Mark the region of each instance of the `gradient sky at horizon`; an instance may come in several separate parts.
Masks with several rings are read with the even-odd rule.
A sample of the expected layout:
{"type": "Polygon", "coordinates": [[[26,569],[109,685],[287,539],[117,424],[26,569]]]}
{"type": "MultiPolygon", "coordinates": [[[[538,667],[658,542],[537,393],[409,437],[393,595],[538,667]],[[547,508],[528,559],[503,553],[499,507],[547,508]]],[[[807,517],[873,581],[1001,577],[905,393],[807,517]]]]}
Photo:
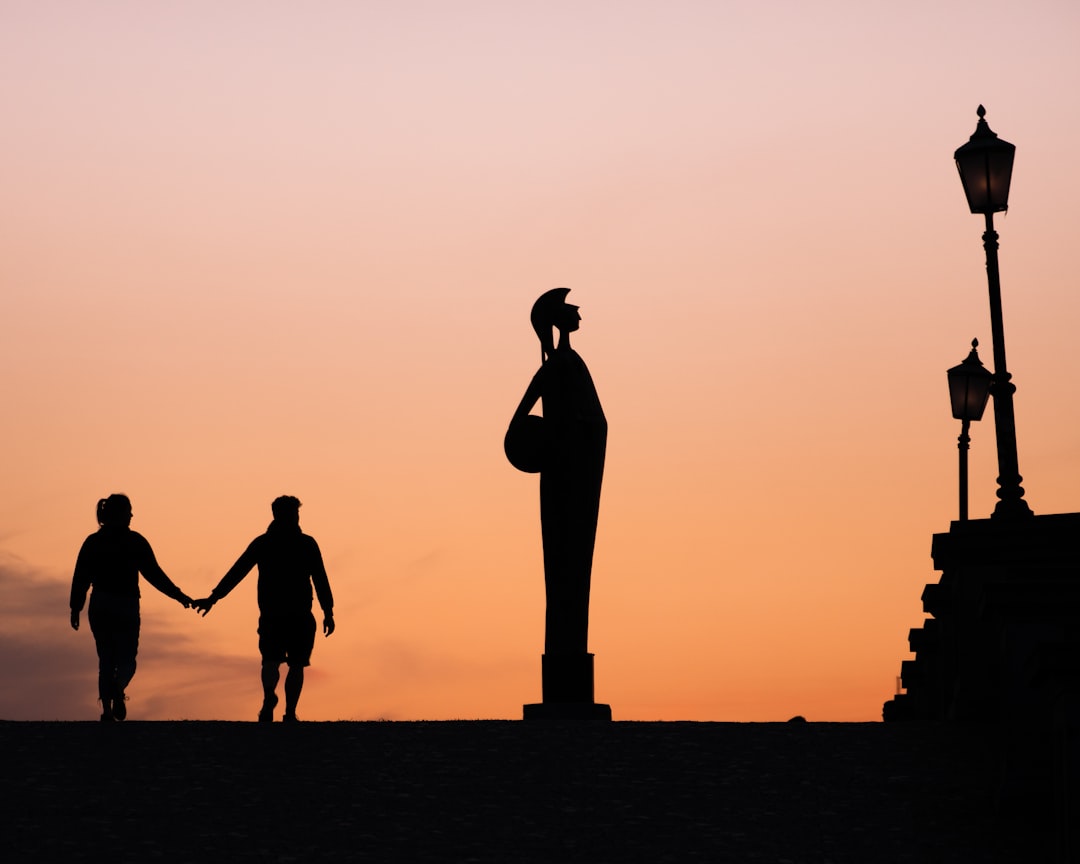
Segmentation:
{"type": "MultiPolygon", "coordinates": [[[[573,344],[589,365],[611,426],[593,583],[590,647],[596,654],[596,695],[622,720],[875,720],[892,691],[932,568],[929,541],[956,516],[956,437],[944,377],[977,336],[991,365],[981,218],[968,213],[951,154],[973,132],[980,102],[992,129],[1018,147],[1009,214],[998,218],[1005,321],[1026,496],[1037,514],[1078,510],[1080,412],[1071,391],[1080,363],[1072,347],[1080,311],[1073,258],[1080,108],[1065,95],[1080,78],[1080,8],[1069,2],[604,2],[132,2],[2,2],[0,6],[0,285],[5,418],[0,465],[0,642],[15,661],[0,671],[0,719],[89,719],[96,715],[93,638],[67,625],[69,575],[99,497],[124,491],[166,572],[194,597],[206,594],[270,517],[269,502],[280,493],[303,499],[302,526],[320,541],[337,601],[338,633],[318,640],[300,714],[310,720],[512,718],[539,697],[543,588],[536,478],[513,471],[501,453],[504,429],[540,358],[527,313],[541,292],[565,284],[584,318],[573,344]]],[[[254,574],[203,620],[144,586],[140,668],[131,689],[131,717],[253,719],[259,697],[254,574]]],[[[991,410],[971,434],[971,516],[992,511],[996,471],[991,410]]]]}

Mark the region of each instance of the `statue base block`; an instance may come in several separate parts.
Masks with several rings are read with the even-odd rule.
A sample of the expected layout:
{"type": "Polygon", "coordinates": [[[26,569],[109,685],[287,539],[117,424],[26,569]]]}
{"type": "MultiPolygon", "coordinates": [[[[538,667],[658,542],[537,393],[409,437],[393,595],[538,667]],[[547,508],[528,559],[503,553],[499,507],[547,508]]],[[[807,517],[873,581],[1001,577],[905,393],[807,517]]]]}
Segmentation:
{"type": "Polygon", "coordinates": [[[540,719],[573,722],[611,721],[611,710],[609,705],[594,703],[594,655],[587,653],[575,654],[545,654],[542,658],[542,702],[524,705],[524,720],[540,719]]]}
{"type": "Polygon", "coordinates": [[[609,705],[596,703],[571,703],[547,702],[543,703],[525,704],[523,708],[523,719],[528,721],[537,720],[574,723],[610,722],[612,718],[612,713],[609,705]]]}

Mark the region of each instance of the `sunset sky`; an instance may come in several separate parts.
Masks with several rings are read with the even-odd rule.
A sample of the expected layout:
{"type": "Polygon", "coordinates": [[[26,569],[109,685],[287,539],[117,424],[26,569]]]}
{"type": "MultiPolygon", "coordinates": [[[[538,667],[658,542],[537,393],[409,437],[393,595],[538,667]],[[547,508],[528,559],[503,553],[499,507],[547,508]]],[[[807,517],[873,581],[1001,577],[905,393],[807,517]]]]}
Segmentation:
{"type": "MultiPolygon", "coordinates": [[[[957,422],[950,417],[945,373],[978,337],[992,366],[981,216],[969,214],[951,154],[974,130],[981,102],[992,130],[1018,147],[1009,214],[997,217],[1007,342],[1026,498],[1038,515],[1080,510],[1080,423],[1076,238],[1080,230],[1079,5],[1069,0],[942,2],[702,0],[187,2],[0,0],[0,323],[4,416],[0,465],[0,719],[96,719],[96,659],[89,627],[72,632],[66,607],[72,567],[101,496],[123,491],[166,573],[192,596],[204,596],[269,520],[272,498],[298,495],[303,528],[320,542],[335,595],[338,632],[317,642],[299,714],[304,720],[514,718],[539,698],[544,606],[537,477],[515,471],[502,455],[502,434],[541,356],[527,314],[542,291],[566,285],[584,320],[572,343],[591,369],[610,427],[593,581],[589,648],[596,654],[596,695],[619,720],[875,720],[892,694],[925,583],[935,581],[929,543],[957,517],[957,422]]],[[[140,668],[129,691],[131,719],[254,719],[260,702],[254,573],[203,620],[144,584],[140,668]]],[[[983,519],[994,507],[993,409],[971,432],[971,515],[983,519]]]]}

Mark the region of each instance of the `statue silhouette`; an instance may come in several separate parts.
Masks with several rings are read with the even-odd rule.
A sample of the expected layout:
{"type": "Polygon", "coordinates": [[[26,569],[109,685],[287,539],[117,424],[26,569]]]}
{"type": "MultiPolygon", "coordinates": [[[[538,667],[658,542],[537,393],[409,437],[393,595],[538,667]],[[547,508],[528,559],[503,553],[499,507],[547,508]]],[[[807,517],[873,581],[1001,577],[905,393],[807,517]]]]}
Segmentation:
{"type": "Polygon", "coordinates": [[[592,378],[582,358],[570,346],[570,334],[580,327],[579,307],[566,303],[568,288],[556,288],[541,295],[532,308],[531,322],[541,344],[541,362],[513,416],[503,443],[506,456],[517,469],[540,474],[541,522],[546,593],[545,652],[543,660],[543,703],[593,703],[593,658],[588,652],[588,613],[593,555],[606,448],[607,424],[592,378]],[[539,401],[542,406],[542,418],[529,413],[539,401]],[[554,343],[553,330],[558,330],[558,344],[554,343]]]}
{"type": "Polygon", "coordinates": [[[282,662],[289,666],[284,688],[286,703],[282,721],[297,721],[296,709],[304,683],[304,668],[309,665],[315,638],[316,624],[312,611],[314,590],[324,614],[323,631],[327,637],[334,633],[333,598],[319,547],[315,539],[301,531],[299,523],[300,500],[293,496],[281,496],[272,502],[273,520],[265,533],[254,539],[236,562],[222,578],[208,597],[193,601],[192,606],[205,617],[216,603],[237,586],[254,567],[258,565],[259,647],[262,661],[261,676],[264,695],[258,718],[259,722],[271,722],[278,699],[276,692],[282,662]]]}
{"type": "Polygon", "coordinates": [[[96,512],[99,530],[86,538],[79,552],[73,576],[70,598],[70,622],[73,629],[78,630],[87,592],[92,586],[88,614],[99,660],[98,689],[103,711],[100,719],[104,722],[121,721],[126,718],[126,688],[134,676],[140,631],[140,607],[139,572],[156,589],[188,608],[193,601],[170,580],[158,563],[149,542],[140,534],[131,530],[132,506],[127,495],[115,494],[98,501],[96,512]]]}

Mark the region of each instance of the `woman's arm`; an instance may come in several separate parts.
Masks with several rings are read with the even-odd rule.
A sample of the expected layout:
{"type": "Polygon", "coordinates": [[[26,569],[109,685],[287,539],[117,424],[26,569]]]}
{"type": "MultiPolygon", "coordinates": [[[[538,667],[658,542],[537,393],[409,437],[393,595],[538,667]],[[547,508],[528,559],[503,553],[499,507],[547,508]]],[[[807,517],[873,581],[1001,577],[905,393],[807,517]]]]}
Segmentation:
{"type": "Polygon", "coordinates": [[[75,567],[73,577],[69,603],[71,614],[70,618],[73,629],[79,630],[79,615],[85,604],[87,592],[89,591],[93,578],[92,553],[90,549],[93,542],[91,538],[87,538],[80,550],[75,567]]]}
{"type": "Polygon", "coordinates": [[[191,598],[172,582],[159,565],[149,543],[140,535],[138,539],[142,547],[138,553],[139,570],[150,584],[159,591],[169,597],[178,601],[186,608],[190,607],[192,603],[191,598]]]}

